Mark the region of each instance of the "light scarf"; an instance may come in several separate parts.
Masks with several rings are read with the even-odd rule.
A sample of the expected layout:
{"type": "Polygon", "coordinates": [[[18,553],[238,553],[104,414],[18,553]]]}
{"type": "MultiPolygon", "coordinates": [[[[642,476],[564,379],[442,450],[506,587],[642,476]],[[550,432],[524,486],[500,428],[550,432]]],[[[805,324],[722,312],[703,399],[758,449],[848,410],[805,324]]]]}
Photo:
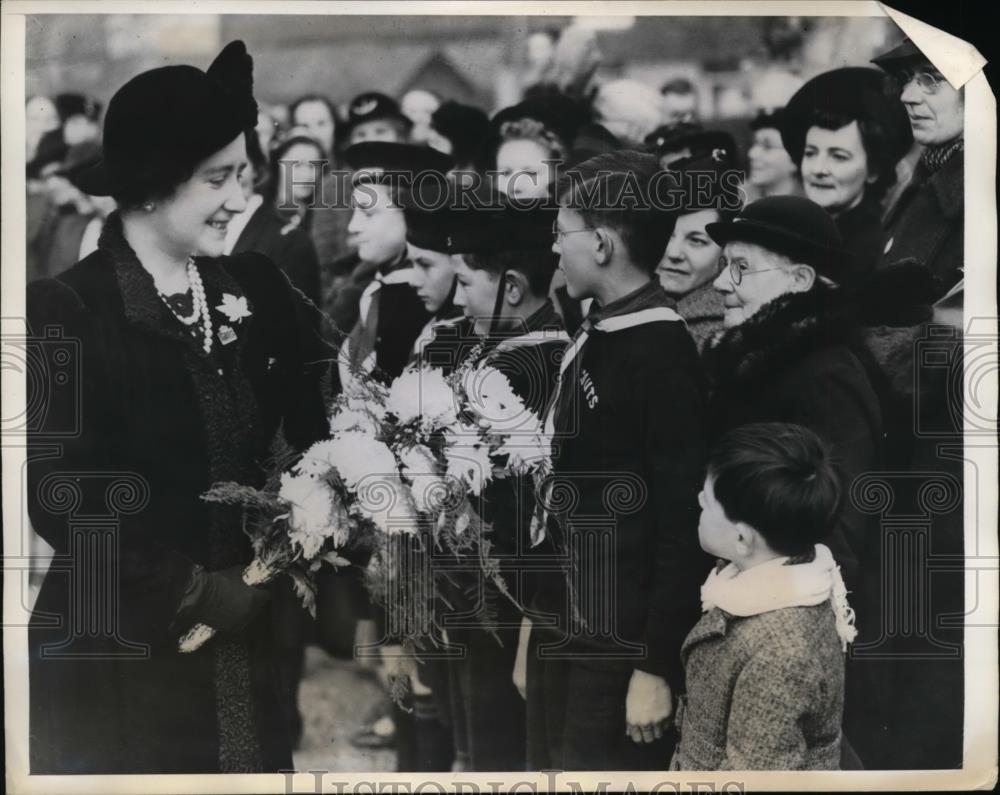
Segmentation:
{"type": "Polygon", "coordinates": [[[818,605],[829,600],[836,616],[836,627],[845,652],[858,633],[854,625],[855,615],[847,600],[847,592],[840,571],[828,547],[818,543],[815,547],[815,558],[812,562],[787,565],[788,557],[781,557],[742,571],[732,563],[710,573],[701,589],[702,609],[708,611],[716,607],[734,616],[747,617],[785,608],[818,605]]]}

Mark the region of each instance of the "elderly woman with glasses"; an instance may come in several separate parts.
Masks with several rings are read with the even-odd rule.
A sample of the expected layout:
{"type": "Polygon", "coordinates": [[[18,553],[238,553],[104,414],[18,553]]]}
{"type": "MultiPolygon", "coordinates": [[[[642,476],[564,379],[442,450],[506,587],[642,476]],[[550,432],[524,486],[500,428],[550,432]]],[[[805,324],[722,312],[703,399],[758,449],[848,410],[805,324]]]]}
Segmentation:
{"type": "MultiPolygon", "coordinates": [[[[845,495],[856,476],[876,470],[881,459],[882,411],[858,327],[851,321],[851,302],[840,285],[849,256],[833,218],[818,205],[804,197],[773,196],[751,203],[731,221],[709,224],[705,230],[722,250],[719,274],[713,285],[723,295],[724,329],[709,341],[702,355],[712,390],[710,406],[713,436],[751,422],[783,422],[799,424],[816,432],[830,447],[840,464],[845,495]]],[[[875,525],[846,498],[829,545],[842,571],[854,605],[861,605],[863,583],[870,575],[871,548],[878,540],[875,525]]],[[[846,734],[853,739],[854,720],[865,720],[865,711],[853,712],[851,706],[845,716],[846,734]]],[[[850,665],[848,671],[848,704],[857,690],[850,665]]]]}
{"type": "Polygon", "coordinates": [[[925,266],[937,280],[935,298],[941,298],[963,278],[964,189],[964,93],[953,87],[910,40],[906,39],[897,47],[875,58],[873,62],[894,77],[908,116],[914,140],[924,148],[911,180],[884,219],[887,239],[879,267],[887,267],[905,260],[915,260],[925,266]]]}

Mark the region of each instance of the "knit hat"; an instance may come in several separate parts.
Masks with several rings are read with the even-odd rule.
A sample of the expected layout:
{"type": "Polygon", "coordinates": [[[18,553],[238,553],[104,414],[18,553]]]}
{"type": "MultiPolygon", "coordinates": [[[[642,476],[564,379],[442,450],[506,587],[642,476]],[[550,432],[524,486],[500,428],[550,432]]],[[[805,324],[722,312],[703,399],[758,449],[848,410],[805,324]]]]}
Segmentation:
{"type": "Polygon", "coordinates": [[[161,67],[142,73],[125,84],[110,101],[104,122],[103,155],[95,164],[79,173],[77,183],[87,194],[100,196],[141,191],[153,173],[165,163],[194,166],[221,149],[257,122],[257,106],[252,93],[252,60],[241,40],[228,44],[206,71],[187,65],[161,67]]]}

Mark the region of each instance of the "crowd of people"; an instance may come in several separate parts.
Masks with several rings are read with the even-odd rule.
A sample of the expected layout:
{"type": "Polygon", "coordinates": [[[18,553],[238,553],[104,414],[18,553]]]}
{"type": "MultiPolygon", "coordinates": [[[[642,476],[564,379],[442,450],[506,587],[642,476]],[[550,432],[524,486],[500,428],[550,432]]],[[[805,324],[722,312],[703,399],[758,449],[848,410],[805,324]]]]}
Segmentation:
{"type": "MultiPolygon", "coordinates": [[[[297,698],[304,644],[315,641],[342,655],[368,643],[381,646],[373,672],[388,692],[353,742],[366,747],[396,747],[401,771],[823,769],[953,767],[962,764],[962,662],[909,654],[915,640],[889,632],[891,551],[881,522],[852,488],[867,477],[924,471],[961,479],[961,462],[944,460],[915,429],[930,414],[958,434],[944,379],[915,378],[914,346],[928,324],[961,317],[963,281],[963,97],[908,39],[865,65],[833,69],[804,82],[783,108],[765,108],[750,124],[745,156],[731,133],[699,118],[690,83],[676,79],[657,89],[632,80],[537,82],[520,102],[492,113],[418,89],[398,99],[368,90],[342,109],[317,92],[280,107],[252,95],[252,62],[241,41],[228,46],[207,71],[181,65],[144,72],[117,91],[106,109],[76,93],[28,99],[28,315],[33,329],[56,324],[83,343],[83,432],[65,442],[63,458],[33,457],[28,488],[32,524],[58,552],[67,553],[71,522],[38,492],[61,472],[138,472],[148,484],[150,505],[123,520],[113,561],[121,579],[118,635],[87,638],[89,655],[67,661],[43,653],[61,634],[45,617],[80,611],[66,577],[46,577],[30,629],[32,773],[249,772],[288,769],[303,726],[297,698]],[[351,550],[353,567],[321,573],[317,619],[305,615],[289,582],[256,589],[238,578],[252,552],[236,511],[199,502],[213,481],[263,484],[275,434],[299,451],[326,434],[325,402],[359,378],[394,378],[416,361],[452,372],[488,363],[503,371],[552,436],[553,480],[536,491],[520,479],[487,489],[482,500],[510,590],[458,581],[447,614],[491,613],[489,630],[475,621],[443,621],[452,657],[405,654],[363,588],[364,550],[351,550]],[[175,652],[177,634],[199,621],[220,629],[219,637],[193,656],[175,652]],[[153,650],[142,660],[118,659],[113,652],[123,637],[153,650]],[[526,538],[536,499],[548,509],[545,538],[526,538]],[[669,208],[653,201],[665,175],[675,188],[669,208]],[[389,680],[409,681],[402,704],[388,698],[389,680]],[[428,202],[419,173],[448,201],[428,202]],[[219,312],[243,299],[247,314],[219,312]]],[[[933,522],[934,551],[961,555],[961,510],[933,522]]],[[[962,613],[961,575],[933,590],[934,612],[962,613]]],[[[896,501],[923,505],[920,485],[907,482],[896,501]]],[[[79,404],[56,400],[45,421],[55,423],[79,404]]]]}

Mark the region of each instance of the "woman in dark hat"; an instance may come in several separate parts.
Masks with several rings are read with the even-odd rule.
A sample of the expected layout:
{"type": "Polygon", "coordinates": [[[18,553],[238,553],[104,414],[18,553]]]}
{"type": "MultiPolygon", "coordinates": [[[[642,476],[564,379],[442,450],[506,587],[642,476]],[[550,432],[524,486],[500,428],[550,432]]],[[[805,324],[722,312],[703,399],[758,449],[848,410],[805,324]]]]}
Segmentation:
{"type": "Polygon", "coordinates": [[[457,171],[480,171],[483,167],[483,149],[490,130],[489,117],[479,108],[450,101],[444,103],[433,112],[430,118],[427,144],[451,156],[455,161],[457,171]]]}
{"type": "MultiPolygon", "coordinates": [[[[816,204],[802,197],[774,196],[751,203],[730,222],[711,224],[706,229],[722,250],[721,271],[714,284],[724,299],[724,329],[708,342],[703,355],[712,390],[710,404],[713,435],[720,435],[737,426],[754,422],[790,422],[810,428],[829,444],[840,465],[845,490],[860,475],[878,470],[882,457],[883,419],[880,382],[854,316],[854,300],[841,285],[849,255],[834,220],[816,204]]],[[[877,523],[847,499],[829,544],[859,613],[859,624],[878,622],[864,602],[877,594],[877,571],[873,571],[879,540],[877,523]]],[[[855,743],[867,734],[863,726],[872,719],[858,700],[865,672],[849,663],[844,734],[855,743]]],[[[853,757],[849,743],[843,751],[845,759],[853,757]]]]}
{"type": "Polygon", "coordinates": [[[660,282],[666,292],[677,301],[676,310],[685,321],[700,351],[708,338],[723,327],[723,299],[712,284],[717,276],[721,248],[705,231],[708,224],[731,220],[742,203],[741,187],[744,172],[737,169],[730,153],[717,149],[713,154],[672,162],[668,171],[676,182],[676,195],[683,196],[684,200],[657,271],[660,282]]]}
{"type": "Polygon", "coordinates": [[[288,728],[280,710],[272,665],[267,592],[243,584],[240,573],[253,556],[240,509],[206,503],[200,497],[216,481],[263,485],[265,462],[279,425],[292,448],[301,449],[326,433],[319,379],[330,355],[317,336],[307,307],[273,263],[256,253],[222,258],[228,222],[246,206],[239,178],[246,161],[245,132],[255,125],[257,108],[252,96],[252,62],[241,41],[226,47],[206,73],[192,66],[166,66],[137,75],[114,95],[105,117],[103,157],[76,178],[88,194],[114,196],[120,209],[108,218],[96,251],[59,276],[28,285],[27,306],[31,330],[64,335],[76,377],[62,390],[57,379],[28,400],[46,402],[47,414],[29,434],[28,504],[32,525],[55,549],[67,568],[48,572],[29,626],[31,767],[32,774],[225,773],[275,772],[291,765],[288,728]],[[178,652],[178,637],[198,621],[217,628],[217,637],[192,654],[178,652]],[[58,438],[62,454],[42,454],[58,438]]]}
{"type": "Polygon", "coordinates": [[[881,226],[882,200],[896,179],[896,165],[914,142],[905,110],[884,74],[873,68],[848,67],[824,73],[804,84],[786,105],[781,136],[785,147],[799,168],[806,196],[821,206],[834,217],[846,245],[852,255],[851,270],[843,275],[843,281],[861,282],[870,275],[885,246],[885,236],[881,226]]]}
{"type": "Polygon", "coordinates": [[[748,188],[754,199],[777,195],[802,195],[803,191],[798,167],[792,160],[784,146],[781,135],[782,108],[770,112],[762,111],[750,122],[750,128],[753,133],[753,140],[748,152],[748,188]]]}

